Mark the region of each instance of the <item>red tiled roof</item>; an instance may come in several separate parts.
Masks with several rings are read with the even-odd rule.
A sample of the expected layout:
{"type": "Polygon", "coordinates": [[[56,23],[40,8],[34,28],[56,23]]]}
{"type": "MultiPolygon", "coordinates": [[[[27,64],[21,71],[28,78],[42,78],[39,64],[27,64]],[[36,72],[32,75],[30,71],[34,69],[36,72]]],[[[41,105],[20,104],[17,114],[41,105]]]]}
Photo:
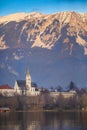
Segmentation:
{"type": "Polygon", "coordinates": [[[5,84],[6,85],[2,85],[1,84],[0,89],[12,89],[9,85],[5,84]]]}

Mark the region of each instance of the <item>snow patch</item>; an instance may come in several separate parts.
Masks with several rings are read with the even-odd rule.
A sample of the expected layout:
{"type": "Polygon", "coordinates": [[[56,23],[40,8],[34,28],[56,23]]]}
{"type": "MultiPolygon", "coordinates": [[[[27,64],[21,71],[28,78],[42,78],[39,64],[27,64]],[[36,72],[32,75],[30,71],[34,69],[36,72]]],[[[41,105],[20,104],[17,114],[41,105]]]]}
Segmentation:
{"type": "Polygon", "coordinates": [[[87,42],[82,38],[78,35],[77,36],[76,42],[80,45],[84,47],[84,54],[87,55],[87,42]]]}
{"type": "Polygon", "coordinates": [[[4,38],[4,34],[1,38],[0,36],[0,50],[3,50],[8,48],[8,47],[3,39],[4,38]]]}
{"type": "Polygon", "coordinates": [[[76,41],[79,45],[86,46],[87,46],[87,42],[82,38],[78,35],[77,36],[76,41]]]}
{"type": "Polygon", "coordinates": [[[6,16],[0,17],[0,23],[7,23],[11,21],[14,21],[19,22],[23,20],[27,20],[33,18],[34,18],[38,17],[36,18],[44,16],[43,15],[43,14],[35,12],[32,13],[19,13],[11,14],[6,16]]]}
{"type": "Polygon", "coordinates": [[[51,46],[47,45],[46,45],[41,41],[39,36],[37,36],[35,41],[33,45],[32,44],[31,48],[36,47],[40,47],[44,48],[51,49],[51,46]]]}

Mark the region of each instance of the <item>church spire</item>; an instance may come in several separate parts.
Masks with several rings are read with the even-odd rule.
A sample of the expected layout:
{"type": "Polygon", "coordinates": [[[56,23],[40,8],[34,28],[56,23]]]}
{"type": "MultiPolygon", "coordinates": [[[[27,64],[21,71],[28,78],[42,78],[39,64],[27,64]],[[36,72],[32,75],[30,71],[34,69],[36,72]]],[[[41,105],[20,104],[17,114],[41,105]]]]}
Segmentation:
{"type": "Polygon", "coordinates": [[[31,87],[31,78],[29,70],[29,67],[26,71],[26,89],[30,89],[31,87]]]}
{"type": "Polygon", "coordinates": [[[29,68],[27,68],[26,71],[26,75],[30,75],[29,68]]]}

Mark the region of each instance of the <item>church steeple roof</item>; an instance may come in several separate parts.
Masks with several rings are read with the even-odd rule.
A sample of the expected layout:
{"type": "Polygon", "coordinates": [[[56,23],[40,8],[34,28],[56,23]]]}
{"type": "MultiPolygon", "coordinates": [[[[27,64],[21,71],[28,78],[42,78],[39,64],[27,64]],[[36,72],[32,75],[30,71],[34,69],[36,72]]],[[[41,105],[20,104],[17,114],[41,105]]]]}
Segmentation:
{"type": "Polygon", "coordinates": [[[26,70],[26,75],[30,75],[30,72],[28,67],[26,70]]]}

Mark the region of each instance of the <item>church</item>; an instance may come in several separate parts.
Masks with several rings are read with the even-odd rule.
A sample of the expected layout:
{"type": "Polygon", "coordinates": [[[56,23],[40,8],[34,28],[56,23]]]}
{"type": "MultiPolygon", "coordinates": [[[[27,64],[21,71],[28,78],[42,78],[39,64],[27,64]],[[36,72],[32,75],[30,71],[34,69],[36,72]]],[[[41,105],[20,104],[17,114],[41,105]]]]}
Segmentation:
{"type": "Polygon", "coordinates": [[[40,95],[40,92],[37,87],[36,83],[31,82],[31,76],[29,70],[30,69],[27,69],[26,74],[26,79],[24,80],[17,80],[15,81],[14,90],[14,94],[21,95],[31,96],[35,96],[40,95]]]}

